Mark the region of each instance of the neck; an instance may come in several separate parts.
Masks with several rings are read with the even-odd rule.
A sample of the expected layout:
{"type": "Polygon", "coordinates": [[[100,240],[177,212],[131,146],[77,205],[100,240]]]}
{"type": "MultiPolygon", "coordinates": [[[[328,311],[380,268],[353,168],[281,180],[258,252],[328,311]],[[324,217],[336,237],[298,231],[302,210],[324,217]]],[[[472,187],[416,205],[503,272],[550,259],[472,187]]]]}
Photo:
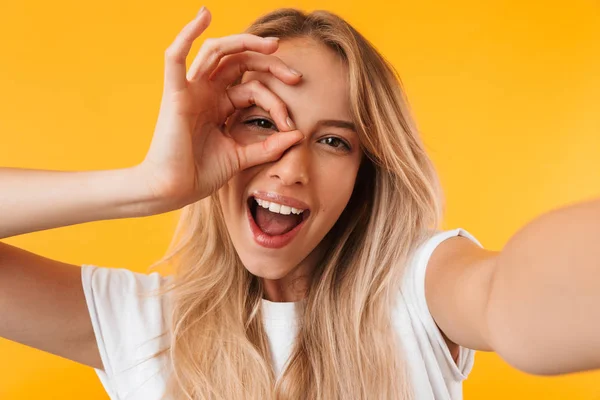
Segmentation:
{"type": "Polygon", "coordinates": [[[310,279],[315,268],[322,259],[326,250],[325,240],[319,245],[299,264],[295,267],[285,276],[279,279],[272,279],[262,278],[263,290],[263,298],[273,302],[296,302],[300,301],[306,297],[310,283],[310,279]]]}
{"type": "Polygon", "coordinates": [[[308,287],[310,275],[312,268],[303,262],[293,269],[289,274],[282,278],[273,280],[271,279],[262,278],[263,288],[263,297],[267,300],[274,302],[296,302],[302,300],[306,295],[308,287]]]}

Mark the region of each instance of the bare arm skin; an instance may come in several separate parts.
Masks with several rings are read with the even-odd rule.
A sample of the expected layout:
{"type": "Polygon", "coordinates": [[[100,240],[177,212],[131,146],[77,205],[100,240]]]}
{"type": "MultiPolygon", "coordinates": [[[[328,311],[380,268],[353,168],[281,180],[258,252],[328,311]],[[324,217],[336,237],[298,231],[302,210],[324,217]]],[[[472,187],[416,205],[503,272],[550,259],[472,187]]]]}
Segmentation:
{"type": "Polygon", "coordinates": [[[541,375],[555,375],[600,368],[600,199],[562,208],[542,215],[525,226],[510,239],[501,252],[483,250],[466,238],[458,237],[448,239],[437,248],[430,261],[426,281],[427,301],[436,322],[449,340],[451,351],[457,344],[474,349],[495,351],[511,365],[526,372],[541,375]]]}
{"type": "MultiPolygon", "coordinates": [[[[85,300],[82,287],[80,267],[49,259],[0,242],[0,336],[5,338],[55,354],[95,368],[103,369],[85,300]]],[[[79,172],[46,171],[2,168],[0,172],[0,221],[0,237],[4,238],[24,233],[98,220],[132,217],[150,214],[152,199],[143,187],[134,184],[141,181],[135,168],[122,170],[79,172]]]]}
{"type": "Polygon", "coordinates": [[[103,367],[86,304],[81,281],[81,270],[79,266],[64,263],[46,258],[0,242],[0,323],[0,337],[8,339],[29,346],[99,369],[103,367]]]}
{"type": "Polygon", "coordinates": [[[135,168],[116,170],[70,172],[60,171],[31,170],[11,168],[0,168],[0,217],[0,239],[27,233],[94,221],[151,215],[158,202],[153,202],[151,194],[140,183],[142,177],[135,168]]]}

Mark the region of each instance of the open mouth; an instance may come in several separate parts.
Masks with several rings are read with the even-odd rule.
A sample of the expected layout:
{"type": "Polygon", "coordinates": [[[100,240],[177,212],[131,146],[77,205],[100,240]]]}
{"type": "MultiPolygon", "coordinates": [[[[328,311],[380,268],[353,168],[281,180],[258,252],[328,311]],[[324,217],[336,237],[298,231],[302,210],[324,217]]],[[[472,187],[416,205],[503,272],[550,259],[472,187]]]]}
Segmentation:
{"type": "Polygon", "coordinates": [[[276,203],[273,206],[269,203],[250,195],[247,201],[246,211],[249,227],[255,243],[265,248],[272,249],[282,248],[292,241],[295,236],[299,233],[310,215],[309,209],[292,211],[291,207],[284,208],[276,203]]]}
{"type": "Polygon", "coordinates": [[[247,200],[247,205],[254,223],[262,233],[271,236],[280,236],[290,232],[303,223],[308,217],[310,213],[309,209],[301,210],[266,201],[250,196],[247,200]]]}

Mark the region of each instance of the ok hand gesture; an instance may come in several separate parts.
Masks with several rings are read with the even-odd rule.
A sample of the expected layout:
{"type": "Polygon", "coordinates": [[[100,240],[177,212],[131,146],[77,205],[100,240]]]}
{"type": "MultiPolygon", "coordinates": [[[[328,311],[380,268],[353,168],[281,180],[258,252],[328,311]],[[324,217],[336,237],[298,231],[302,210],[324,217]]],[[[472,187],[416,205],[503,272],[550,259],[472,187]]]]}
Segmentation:
{"type": "Polygon", "coordinates": [[[285,150],[302,139],[304,135],[295,129],[283,101],[265,86],[256,81],[232,86],[246,70],[268,72],[287,84],[297,84],[302,76],[285,65],[281,59],[271,55],[278,47],[278,40],[249,34],[241,34],[205,40],[190,68],[186,73],[186,58],[195,39],[205,31],[211,20],[210,12],[203,7],[195,19],[187,24],[165,52],[164,90],[158,119],[150,148],[144,160],[139,166],[145,183],[155,199],[160,200],[164,212],[179,208],[208,196],[217,190],[239,171],[252,166],[278,159],[285,150]],[[224,133],[224,123],[235,110],[248,107],[254,103],[270,113],[280,130],[264,141],[243,146],[224,133]]]}

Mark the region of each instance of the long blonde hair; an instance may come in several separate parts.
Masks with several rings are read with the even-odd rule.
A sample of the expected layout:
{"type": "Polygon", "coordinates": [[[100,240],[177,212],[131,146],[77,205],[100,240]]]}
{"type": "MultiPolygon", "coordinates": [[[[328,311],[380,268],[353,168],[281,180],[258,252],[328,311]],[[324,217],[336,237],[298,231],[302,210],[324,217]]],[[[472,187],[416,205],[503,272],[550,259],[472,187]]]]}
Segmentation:
{"type": "Polygon", "coordinates": [[[400,339],[394,331],[391,316],[398,297],[404,267],[412,251],[439,223],[442,211],[441,193],[433,166],[425,152],[409,110],[397,72],[360,33],[337,15],[322,10],[307,14],[295,9],[280,9],[259,18],[246,31],[261,36],[276,36],[282,40],[307,37],[319,41],[335,52],[347,65],[352,115],[365,153],[349,204],[325,239],[330,241],[329,249],[315,270],[301,313],[299,331],[287,365],[279,379],[274,376],[267,337],[262,322],[261,302],[263,294],[261,281],[244,268],[229,237],[217,193],[184,208],[172,242],[165,257],[153,265],[172,265],[175,270],[172,281],[160,294],[170,293],[169,347],[159,354],[168,353],[171,371],[165,399],[408,399],[412,396],[400,339]]]}

